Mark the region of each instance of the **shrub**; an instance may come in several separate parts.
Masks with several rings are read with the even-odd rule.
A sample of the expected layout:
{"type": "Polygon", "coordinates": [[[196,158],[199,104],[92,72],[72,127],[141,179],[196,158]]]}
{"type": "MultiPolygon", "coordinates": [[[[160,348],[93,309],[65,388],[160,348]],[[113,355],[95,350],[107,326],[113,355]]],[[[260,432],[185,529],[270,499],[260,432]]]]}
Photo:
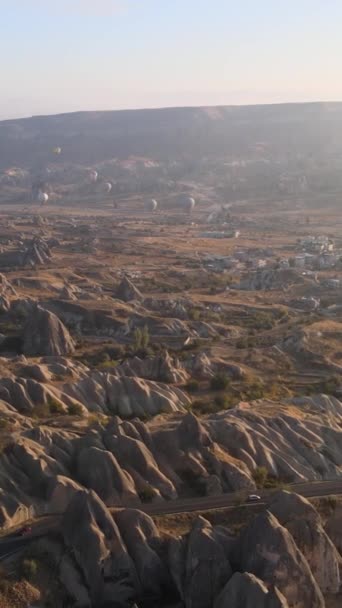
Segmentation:
{"type": "Polygon", "coordinates": [[[38,570],[38,566],[37,562],[33,559],[24,559],[21,565],[22,576],[27,579],[30,580],[34,579],[36,577],[38,570]]]}
{"type": "Polygon", "coordinates": [[[335,496],[328,496],[321,499],[321,505],[329,510],[333,511],[337,508],[338,504],[338,498],[335,496]]]}
{"type": "Polygon", "coordinates": [[[247,379],[243,385],[242,392],[245,399],[249,400],[253,400],[260,399],[265,396],[265,387],[262,381],[258,379],[247,379]]]}
{"type": "Polygon", "coordinates": [[[99,363],[97,366],[100,369],[108,370],[113,369],[119,365],[119,361],[114,361],[109,359],[109,360],[104,361],[99,363]]]}
{"type": "Polygon", "coordinates": [[[49,410],[51,414],[56,414],[60,415],[64,413],[64,409],[63,406],[58,400],[51,396],[49,396],[48,399],[48,404],[49,410]]]}
{"type": "Polygon", "coordinates": [[[240,349],[244,349],[248,347],[248,338],[241,338],[237,340],[236,344],[236,348],[240,349]]]}
{"type": "Polygon", "coordinates": [[[211,402],[204,401],[198,400],[194,400],[189,407],[189,410],[195,413],[196,414],[198,413],[203,414],[210,413],[210,406],[212,406],[211,402]]]}
{"type": "Polygon", "coordinates": [[[134,331],[134,341],[133,346],[135,351],[142,351],[147,349],[149,345],[150,341],[150,337],[149,332],[147,325],[145,325],[142,329],[138,328],[137,327],[134,331]]]}
{"type": "Polygon", "coordinates": [[[228,395],[216,395],[214,399],[214,402],[217,407],[224,410],[228,409],[234,406],[234,400],[232,396],[228,395]]]}
{"type": "Polygon", "coordinates": [[[56,382],[60,382],[64,381],[64,376],[61,374],[54,374],[52,378],[52,380],[56,382]]]}
{"type": "Polygon", "coordinates": [[[191,379],[185,386],[185,390],[192,393],[197,392],[198,392],[199,388],[199,382],[195,379],[191,379]]]}
{"type": "Polygon", "coordinates": [[[46,404],[41,404],[43,403],[35,405],[32,415],[35,418],[45,418],[49,416],[50,414],[50,410],[48,405],[46,404]]]}
{"type": "Polygon", "coordinates": [[[253,472],[253,478],[258,488],[264,488],[265,486],[266,481],[268,477],[268,473],[266,468],[264,467],[257,467],[253,472]]]}
{"type": "Polygon", "coordinates": [[[8,429],[10,425],[9,420],[2,418],[0,420],[0,430],[4,430],[8,429]]]}
{"type": "Polygon", "coordinates": [[[194,308],[189,311],[189,316],[190,320],[195,321],[199,321],[200,319],[200,310],[194,308]]]}
{"type": "Polygon", "coordinates": [[[265,329],[272,329],[274,325],[274,320],[271,314],[264,312],[260,312],[256,313],[252,322],[252,326],[253,328],[262,330],[265,329]]]}
{"type": "Polygon", "coordinates": [[[229,386],[230,381],[228,376],[222,372],[220,372],[211,378],[210,383],[210,388],[215,391],[224,390],[229,386]]]}
{"type": "Polygon", "coordinates": [[[87,421],[89,427],[93,427],[99,424],[104,425],[105,425],[107,421],[107,417],[104,414],[100,413],[93,413],[88,416],[87,421]]]}
{"type": "Polygon", "coordinates": [[[140,499],[143,503],[150,503],[153,499],[155,495],[155,493],[152,487],[148,486],[145,486],[139,493],[138,491],[138,495],[140,499]]]}
{"type": "Polygon", "coordinates": [[[322,382],[321,387],[321,391],[324,393],[329,394],[333,394],[337,391],[336,390],[340,388],[342,384],[342,376],[336,375],[334,375],[322,382]]]}
{"type": "Polygon", "coordinates": [[[75,403],[73,403],[69,405],[68,410],[68,414],[72,416],[81,416],[83,412],[83,408],[82,408],[81,404],[75,403]]]}

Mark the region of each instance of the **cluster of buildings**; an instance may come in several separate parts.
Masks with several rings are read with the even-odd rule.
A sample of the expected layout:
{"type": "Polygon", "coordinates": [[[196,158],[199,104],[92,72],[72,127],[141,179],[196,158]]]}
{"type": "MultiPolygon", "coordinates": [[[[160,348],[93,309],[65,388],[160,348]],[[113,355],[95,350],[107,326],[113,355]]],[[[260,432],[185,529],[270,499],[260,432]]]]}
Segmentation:
{"type": "Polygon", "coordinates": [[[290,258],[281,259],[278,265],[282,268],[289,268],[291,267],[299,269],[322,270],[334,269],[342,258],[342,250],[337,250],[332,240],[325,236],[319,236],[315,237],[307,237],[299,241],[300,252],[290,258]]]}

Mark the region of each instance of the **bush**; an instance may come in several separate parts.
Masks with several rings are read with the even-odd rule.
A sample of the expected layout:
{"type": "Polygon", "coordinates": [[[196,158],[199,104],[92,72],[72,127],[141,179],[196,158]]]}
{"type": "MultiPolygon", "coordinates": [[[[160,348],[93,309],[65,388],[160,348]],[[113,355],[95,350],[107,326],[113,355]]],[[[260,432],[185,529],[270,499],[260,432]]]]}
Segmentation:
{"type": "Polygon", "coordinates": [[[49,417],[50,413],[49,406],[46,404],[41,404],[43,403],[35,405],[32,415],[33,418],[45,418],[49,417]]]}
{"type": "Polygon", "coordinates": [[[119,361],[115,361],[108,359],[108,360],[101,362],[97,365],[97,368],[106,370],[110,370],[113,369],[119,365],[119,361]]]}
{"type": "Polygon", "coordinates": [[[248,338],[241,337],[243,338],[238,339],[236,343],[236,348],[241,349],[249,348],[248,347],[248,338]]]}
{"type": "Polygon", "coordinates": [[[189,311],[189,316],[190,320],[195,321],[199,321],[200,319],[200,310],[194,308],[189,311]]]}
{"type": "Polygon", "coordinates": [[[265,385],[261,380],[257,379],[251,379],[245,381],[242,388],[242,397],[247,400],[254,400],[263,398],[265,395],[265,385]]]}
{"type": "Polygon", "coordinates": [[[49,412],[52,414],[56,414],[61,415],[65,412],[63,406],[58,400],[51,396],[48,397],[48,402],[49,412]]]}
{"type": "Polygon", "coordinates": [[[189,408],[193,413],[198,414],[203,414],[212,413],[213,411],[213,403],[211,402],[198,400],[194,400],[189,408]]]}
{"type": "Polygon", "coordinates": [[[266,481],[268,477],[268,473],[266,468],[264,467],[257,467],[253,472],[253,478],[258,488],[264,488],[265,486],[266,481]]]}
{"type": "Polygon", "coordinates": [[[140,499],[143,503],[151,503],[155,495],[155,493],[152,487],[147,486],[141,490],[138,494],[138,495],[140,499]]]}
{"type": "Polygon", "coordinates": [[[185,385],[184,389],[191,393],[198,392],[199,388],[199,383],[196,379],[192,379],[185,385]]]}
{"type": "Polygon", "coordinates": [[[100,413],[93,413],[89,415],[87,419],[88,427],[93,427],[99,424],[104,425],[107,423],[107,418],[104,414],[100,413]]]}
{"type": "Polygon", "coordinates": [[[224,390],[229,386],[230,380],[228,376],[222,372],[218,372],[215,376],[211,378],[210,382],[210,386],[211,390],[215,391],[224,390]]]}
{"type": "Polygon", "coordinates": [[[142,351],[147,350],[148,347],[150,342],[150,338],[149,331],[147,325],[145,325],[142,329],[138,328],[137,327],[134,331],[134,342],[133,346],[135,351],[142,351]]]}
{"type": "Polygon", "coordinates": [[[330,511],[334,511],[337,508],[338,504],[338,498],[335,496],[328,496],[321,499],[321,504],[322,506],[330,511]]]}
{"type": "Polygon", "coordinates": [[[32,559],[24,559],[21,565],[22,576],[27,579],[30,580],[34,579],[36,577],[38,570],[38,565],[36,561],[32,559]]]}
{"type": "Polygon", "coordinates": [[[336,390],[340,388],[342,384],[342,376],[340,376],[336,374],[332,376],[326,380],[322,382],[320,391],[322,392],[329,395],[330,394],[334,395],[336,391],[336,390]]]}
{"type": "Polygon", "coordinates": [[[10,424],[9,420],[2,418],[0,420],[0,430],[5,430],[9,428],[10,424]]]}
{"type": "Polygon", "coordinates": [[[214,402],[217,407],[222,410],[226,410],[229,409],[234,406],[234,400],[232,396],[228,395],[218,395],[214,397],[214,402]]]}
{"type": "Polygon", "coordinates": [[[69,405],[68,410],[68,414],[71,416],[81,416],[83,413],[83,409],[81,405],[76,403],[73,403],[69,405]]]}

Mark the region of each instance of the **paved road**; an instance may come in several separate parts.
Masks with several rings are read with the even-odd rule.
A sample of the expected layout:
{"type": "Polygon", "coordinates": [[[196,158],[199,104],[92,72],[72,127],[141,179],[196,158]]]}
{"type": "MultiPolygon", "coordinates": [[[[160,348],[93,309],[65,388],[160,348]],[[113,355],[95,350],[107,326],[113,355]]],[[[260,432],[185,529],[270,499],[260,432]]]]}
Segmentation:
{"type": "MultiPolygon", "coordinates": [[[[200,497],[170,501],[157,504],[147,504],[139,505],[139,509],[150,515],[160,515],[177,514],[198,511],[206,511],[225,508],[231,508],[237,505],[242,496],[241,492],[237,492],[210,497],[200,497]]],[[[24,537],[20,537],[17,533],[12,531],[7,535],[0,538],[0,561],[22,549],[31,542],[58,528],[61,519],[61,515],[49,515],[38,519],[31,524],[32,533],[24,537]]],[[[342,481],[316,482],[292,485],[289,489],[307,498],[321,497],[335,495],[342,495],[342,481]]],[[[262,501],[257,503],[258,505],[266,503],[268,498],[275,490],[264,490],[256,492],[261,496],[262,501]]],[[[253,508],[256,503],[244,503],[242,508],[253,508]]]]}
{"type": "MultiPolygon", "coordinates": [[[[151,515],[162,515],[173,514],[197,511],[203,511],[219,509],[239,505],[242,496],[241,492],[237,492],[210,497],[199,497],[187,499],[177,500],[155,504],[139,506],[139,509],[151,515]]],[[[296,484],[289,486],[289,490],[297,493],[307,498],[322,497],[332,495],[342,495],[342,481],[334,481],[324,482],[316,482],[300,484],[296,484]]],[[[256,492],[261,498],[266,500],[276,490],[273,489],[269,490],[257,490],[256,492]]],[[[249,506],[253,503],[251,503],[245,506],[249,506]]]]}
{"type": "Polygon", "coordinates": [[[0,561],[13,555],[27,546],[33,541],[45,536],[53,530],[58,528],[60,520],[60,515],[52,516],[51,515],[42,517],[31,523],[26,524],[31,527],[32,532],[24,536],[20,536],[20,531],[25,525],[24,523],[16,530],[10,532],[6,535],[0,538],[0,561]]]}

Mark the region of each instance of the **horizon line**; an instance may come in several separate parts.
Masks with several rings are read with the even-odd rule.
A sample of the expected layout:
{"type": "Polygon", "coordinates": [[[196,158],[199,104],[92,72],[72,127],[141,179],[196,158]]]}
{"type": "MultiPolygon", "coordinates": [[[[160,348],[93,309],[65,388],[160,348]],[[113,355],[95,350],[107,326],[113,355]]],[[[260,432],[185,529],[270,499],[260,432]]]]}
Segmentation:
{"type": "Polygon", "coordinates": [[[176,110],[214,108],[212,109],[225,108],[248,108],[265,107],[302,105],[329,105],[340,104],[342,103],[342,99],[340,100],[329,100],[273,102],[258,103],[224,104],[202,104],[198,105],[194,104],[187,105],[153,106],[148,107],[144,106],[140,107],[122,108],[99,110],[77,110],[61,112],[51,113],[36,114],[0,119],[0,123],[25,120],[81,114],[99,114],[112,113],[135,112],[139,111],[144,112],[159,110],[176,110]]]}

